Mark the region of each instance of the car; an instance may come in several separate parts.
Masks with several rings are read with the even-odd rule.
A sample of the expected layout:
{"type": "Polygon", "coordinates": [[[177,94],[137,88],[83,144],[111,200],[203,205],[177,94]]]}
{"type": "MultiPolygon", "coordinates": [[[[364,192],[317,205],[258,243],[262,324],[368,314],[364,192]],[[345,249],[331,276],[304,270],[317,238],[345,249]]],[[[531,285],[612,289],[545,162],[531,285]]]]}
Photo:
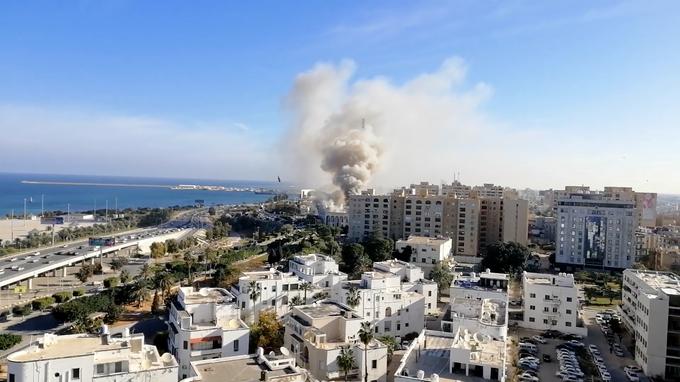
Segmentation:
{"type": "Polygon", "coordinates": [[[35,254],[33,255],[37,256],[41,254],[39,251],[37,251],[33,253],[35,254]]]}
{"type": "Polygon", "coordinates": [[[535,335],[531,337],[534,341],[535,341],[542,344],[546,344],[547,343],[546,339],[541,336],[535,335]]]}
{"type": "Polygon", "coordinates": [[[632,372],[637,373],[641,373],[642,371],[643,370],[639,367],[635,365],[629,365],[624,367],[624,372],[629,370],[632,372]]]}
{"type": "Polygon", "coordinates": [[[576,340],[571,340],[566,343],[570,344],[572,346],[579,347],[583,347],[585,346],[584,343],[581,342],[576,340]]]}
{"type": "Polygon", "coordinates": [[[540,364],[540,360],[536,357],[530,356],[531,357],[526,357],[520,358],[519,362],[520,361],[526,361],[533,362],[537,364],[540,364]]]}
{"type": "Polygon", "coordinates": [[[537,382],[541,380],[537,377],[529,374],[525,373],[519,374],[517,377],[519,381],[533,382],[537,382]]]}
{"type": "Polygon", "coordinates": [[[542,356],[542,360],[545,362],[550,363],[552,360],[551,356],[548,354],[543,354],[542,356]]]}
{"type": "Polygon", "coordinates": [[[62,245],[61,248],[66,248],[69,246],[65,244],[66,245],[62,245]]]}
{"type": "Polygon", "coordinates": [[[589,350],[592,351],[598,350],[598,347],[596,345],[592,344],[588,346],[589,350]]]}
{"type": "Polygon", "coordinates": [[[634,382],[638,382],[640,379],[639,374],[630,370],[626,370],[625,373],[629,381],[634,382]]]}
{"type": "Polygon", "coordinates": [[[559,338],[562,334],[562,333],[556,330],[546,330],[542,335],[542,337],[547,338],[559,338]]]}
{"type": "Polygon", "coordinates": [[[613,353],[617,356],[619,357],[623,357],[625,356],[624,352],[620,349],[614,349],[613,353]]]}

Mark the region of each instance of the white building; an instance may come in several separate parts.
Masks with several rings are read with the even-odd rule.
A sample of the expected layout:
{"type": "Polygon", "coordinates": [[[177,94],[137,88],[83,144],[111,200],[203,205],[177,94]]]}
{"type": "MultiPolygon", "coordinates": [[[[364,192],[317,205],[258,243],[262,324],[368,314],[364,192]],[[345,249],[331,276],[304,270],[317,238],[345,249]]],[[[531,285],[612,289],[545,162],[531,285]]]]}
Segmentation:
{"type": "Polygon", "coordinates": [[[411,247],[411,263],[422,268],[426,275],[438,264],[448,260],[451,256],[452,240],[448,238],[438,238],[419,236],[411,236],[406,240],[398,240],[395,246],[397,250],[402,251],[407,247],[411,247]]]}
{"type": "Polygon", "coordinates": [[[31,343],[27,348],[8,355],[8,382],[36,381],[65,382],[73,381],[86,382],[113,382],[117,381],[136,382],[156,381],[161,382],[177,382],[178,366],[171,354],[167,353],[161,357],[155,345],[144,345],[144,335],[131,336],[127,330],[121,338],[111,338],[105,326],[101,336],[83,334],[60,336],[47,333],[40,339],[31,343]]]}
{"type": "Polygon", "coordinates": [[[483,299],[495,299],[507,302],[508,298],[508,288],[509,278],[507,274],[492,272],[488,269],[481,273],[473,272],[466,273],[458,272],[454,272],[452,281],[450,287],[450,299],[456,298],[482,300],[483,299]]]}
{"type": "Polygon", "coordinates": [[[584,325],[579,311],[578,290],[574,280],[573,274],[560,273],[556,275],[524,272],[522,279],[523,303],[523,321],[519,324],[526,328],[541,330],[555,330],[565,333],[577,334],[583,336],[587,335],[587,329],[584,325]]]}
{"type": "Polygon", "coordinates": [[[379,341],[374,339],[367,348],[360,342],[358,334],[364,319],[345,306],[332,302],[321,302],[310,305],[293,307],[285,322],[284,347],[294,354],[298,365],[308,370],[318,380],[337,380],[344,378],[344,374],[337,365],[337,357],[343,347],[351,349],[354,355],[356,369],[352,369],[349,374],[353,379],[362,379],[367,366],[369,381],[385,382],[387,370],[387,347],[379,341]],[[364,363],[364,352],[368,352],[366,355],[368,363],[364,363]]]}
{"type": "Polygon", "coordinates": [[[305,382],[307,378],[307,371],[296,366],[295,359],[285,348],[281,348],[282,352],[278,354],[276,353],[264,354],[263,348],[258,348],[257,353],[253,355],[237,356],[191,362],[191,377],[181,380],[181,382],[253,382],[257,381],[280,382],[305,382]]]}
{"type": "Polygon", "coordinates": [[[506,381],[506,340],[495,339],[491,337],[459,327],[454,333],[424,330],[411,344],[402,357],[399,365],[394,375],[394,382],[470,382],[483,380],[506,381]]]}
{"type": "Polygon", "coordinates": [[[265,271],[245,272],[239,279],[238,283],[235,288],[232,288],[232,292],[236,297],[243,315],[249,316],[253,318],[257,318],[257,312],[271,309],[275,311],[278,316],[282,316],[288,312],[290,300],[297,296],[304,300],[306,293],[308,300],[312,295],[312,291],[304,291],[300,289],[301,284],[306,283],[293,273],[280,272],[274,269],[265,271]],[[250,298],[251,282],[258,289],[259,295],[255,301],[250,298]]]}
{"type": "Polygon", "coordinates": [[[425,298],[425,310],[424,314],[429,314],[438,315],[439,311],[437,307],[438,292],[437,283],[427,279],[423,271],[420,267],[404,261],[394,259],[381,262],[374,262],[372,271],[395,275],[400,278],[401,282],[400,288],[404,291],[411,292],[415,292],[421,295],[425,298]]]}
{"type": "Polygon", "coordinates": [[[190,287],[184,287],[179,289],[178,295],[171,305],[168,318],[169,334],[168,341],[169,349],[177,359],[180,366],[179,375],[183,379],[189,375],[192,361],[238,355],[248,355],[250,328],[240,319],[240,312],[234,296],[224,289],[218,288],[203,288],[197,291],[190,287]]]}
{"type": "Polygon", "coordinates": [[[635,231],[637,227],[637,217],[635,201],[626,199],[613,199],[603,193],[591,192],[589,193],[568,193],[557,200],[556,263],[562,265],[568,269],[573,269],[587,267],[605,269],[621,269],[631,267],[635,262],[635,231]]]}
{"type": "Polygon", "coordinates": [[[298,255],[289,260],[289,270],[295,275],[306,282],[311,284],[316,288],[326,289],[331,288],[340,282],[347,279],[347,274],[339,271],[339,267],[337,263],[332,257],[318,254],[311,254],[307,255],[298,255]]]}
{"type": "Polygon", "coordinates": [[[619,308],[623,323],[635,338],[635,359],[647,376],[660,376],[661,380],[668,381],[680,379],[680,351],[680,320],[680,277],[670,272],[662,272],[628,269],[623,271],[622,304],[619,308]]]}

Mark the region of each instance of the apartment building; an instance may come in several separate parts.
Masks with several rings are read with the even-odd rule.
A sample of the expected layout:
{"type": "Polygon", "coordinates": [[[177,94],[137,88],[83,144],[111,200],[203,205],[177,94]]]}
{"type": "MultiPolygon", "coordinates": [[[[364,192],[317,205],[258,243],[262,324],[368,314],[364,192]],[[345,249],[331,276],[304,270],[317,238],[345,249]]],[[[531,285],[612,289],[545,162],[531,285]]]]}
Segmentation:
{"type": "Polygon", "coordinates": [[[602,193],[581,194],[571,194],[557,201],[556,263],[568,269],[576,269],[585,267],[605,269],[621,269],[629,267],[635,262],[635,231],[637,227],[635,212],[635,202],[628,200],[615,200],[603,197],[602,193]]]}
{"type": "Polygon", "coordinates": [[[178,292],[177,298],[171,303],[168,320],[168,348],[177,359],[179,364],[179,374],[181,378],[186,378],[190,373],[192,361],[248,354],[250,328],[240,319],[240,311],[235,297],[225,289],[217,288],[203,288],[196,290],[191,287],[181,287],[178,292]]]}
{"type": "Polygon", "coordinates": [[[454,271],[449,293],[451,299],[457,298],[462,299],[472,299],[476,300],[489,299],[502,300],[507,303],[508,297],[508,290],[509,278],[508,274],[492,272],[487,268],[485,271],[480,273],[475,272],[465,273],[454,271]]]}
{"type": "Polygon", "coordinates": [[[379,341],[374,339],[366,346],[360,342],[358,334],[364,319],[349,308],[341,304],[326,301],[304,306],[294,306],[285,320],[284,347],[294,355],[298,365],[306,369],[315,378],[319,380],[338,380],[345,377],[343,371],[338,367],[336,359],[342,348],[349,348],[354,355],[356,369],[352,369],[348,375],[353,379],[362,379],[365,371],[368,370],[368,381],[386,382],[387,364],[387,347],[379,341]],[[365,351],[367,362],[365,363],[365,351]]]}
{"type": "Polygon", "coordinates": [[[332,257],[319,254],[311,254],[307,255],[298,255],[289,260],[289,271],[302,280],[312,285],[317,289],[329,289],[342,281],[347,279],[347,274],[339,271],[339,267],[337,263],[332,257]]]}
{"type": "Polygon", "coordinates": [[[180,382],[222,382],[226,381],[233,382],[253,382],[257,381],[278,382],[306,382],[308,374],[304,369],[297,367],[295,359],[286,348],[281,348],[279,352],[271,352],[267,355],[262,348],[258,348],[256,354],[220,358],[191,362],[191,376],[180,382]]]}
{"type": "Polygon", "coordinates": [[[680,277],[674,273],[627,269],[623,271],[622,300],[619,310],[622,320],[627,329],[635,338],[635,360],[647,376],[659,376],[661,380],[668,381],[680,379],[680,343],[680,286],[680,277]]]}
{"type": "Polygon", "coordinates": [[[439,264],[447,261],[451,258],[452,240],[448,238],[438,237],[411,236],[406,240],[399,240],[394,244],[397,251],[404,252],[408,246],[411,251],[411,256],[410,263],[421,267],[424,273],[429,276],[430,271],[439,264]]]}
{"type": "Polygon", "coordinates": [[[488,184],[474,188],[455,182],[450,185],[439,186],[424,182],[399,189],[385,195],[376,195],[372,188],[357,195],[350,195],[348,203],[349,227],[348,238],[358,241],[375,234],[397,240],[414,236],[437,237],[442,236],[451,238],[455,254],[461,256],[476,256],[489,245],[501,241],[515,241],[526,244],[528,233],[528,203],[518,198],[517,193],[512,190],[488,184]],[[504,212],[503,203],[508,203],[508,208],[504,212]]]}
{"type": "Polygon", "coordinates": [[[58,336],[47,332],[39,339],[30,343],[27,347],[8,356],[8,382],[39,381],[57,381],[102,382],[117,381],[144,382],[148,381],[169,382],[177,382],[178,364],[169,352],[161,356],[155,346],[145,344],[143,334],[130,335],[129,330],[124,331],[122,338],[112,338],[104,325],[101,336],[85,334],[58,336]]]}
{"type": "Polygon", "coordinates": [[[270,269],[265,271],[245,272],[239,279],[238,284],[230,291],[235,295],[243,315],[256,319],[259,311],[268,310],[274,310],[279,317],[288,313],[290,300],[297,296],[302,299],[311,298],[313,292],[303,290],[299,287],[305,282],[291,272],[281,272],[274,269],[270,269]],[[255,288],[258,293],[252,294],[257,296],[254,301],[251,297],[251,288],[255,288]]]}
{"type": "Polygon", "coordinates": [[[548,274],[524,272],[522,277],[523,315],[523,321],[519,324],[523,327],[542,331],[549,330],[555,330],[565,333],[577,334],[583,336],[587,335],[587,330],[580,315],[578,296],[578,290],[574,280],[573,274],[561,273],[556,275],[548,274]]]}
{"type": "Polygon", "coordinates": [[[436,283],[427,279],[424,272],[420,267],[407,262],[393,259],[381,262],[375,262],[373,265],[373,272],[381,272],[388,275],[394,275],[400,278],[401,282],[400,288],[405,291],[417,293],[425,297],[425,310],[424,314],[431,314],[438,315],[439,311],[437,308],[438,288],[436,283]]]}
{"type": "Polygon", "coordinates": [[[428,282],[402,284],[402,276],[391,272],[376,262],[373,271],[363,273],[361,279],[342,282],[332,290],[330,300],[349,306],[360,316],[373,324],[376,335],[387,335],[395,337],[402,337],[409,333],[418,332],[424,328],[425,322],[425,314],[436,309],[436,284],[428,282]],[[354,291],[358,297],[356,305],[350,302],[351,295],[354,291]],[[419,288],[425,295],[415,292],[419,288]],[[431,298],[435,299],[433,306],[431,298]],[[426,295],[429,302],[426,303],[426,295]]]}

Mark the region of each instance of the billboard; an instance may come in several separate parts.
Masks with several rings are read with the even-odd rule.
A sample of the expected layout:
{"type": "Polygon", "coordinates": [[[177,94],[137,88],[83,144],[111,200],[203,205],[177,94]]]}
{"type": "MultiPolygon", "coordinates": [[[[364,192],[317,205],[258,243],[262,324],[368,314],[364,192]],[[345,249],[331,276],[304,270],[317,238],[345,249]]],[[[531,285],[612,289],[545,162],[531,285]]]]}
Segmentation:
{"type": "Polygon", "coordinates": [[[60,216],[56,217],[41,217],[41,224],[45,224],[60,225],[64,224],[64,218],[63,216],[60,216]]]}
{"type": "Polygon", "coordinates": [[[583,250],[585,262],[586,265],[595,265],[599,266],[603,265],[606,254],[606,232],[607,218],[600,216],[588,216],[585,218],[584,231],[584,246],[583,250]]]}
{"type": "Polygon", "coordinates": [[[115,238],[111,237],[107,238],[102,237],[96,238],[93,237],[89,238],[88,243],[91,246],[101,246],[99,247],[108,246],[112,246],[116,244],[116,242],[115,238]]]}

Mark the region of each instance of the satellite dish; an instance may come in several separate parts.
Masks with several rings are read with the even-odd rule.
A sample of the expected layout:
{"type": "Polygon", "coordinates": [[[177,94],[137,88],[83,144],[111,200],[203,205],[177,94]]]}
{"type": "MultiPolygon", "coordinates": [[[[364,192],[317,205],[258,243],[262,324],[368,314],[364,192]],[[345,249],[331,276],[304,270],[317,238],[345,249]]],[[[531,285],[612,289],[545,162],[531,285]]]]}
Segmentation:
{"type": "Polygon", "coordinates": [[[280,351],[284,356],[288,356],[290,353],[288,349],[284,347],[280,347],[280,351]]]}
{"type": "Polygon", "coordinates": [[[204,288],[199,290],[199,294],[204,297],[207,297],[209,295],[209,291],[208,290],[204,288]]]}

